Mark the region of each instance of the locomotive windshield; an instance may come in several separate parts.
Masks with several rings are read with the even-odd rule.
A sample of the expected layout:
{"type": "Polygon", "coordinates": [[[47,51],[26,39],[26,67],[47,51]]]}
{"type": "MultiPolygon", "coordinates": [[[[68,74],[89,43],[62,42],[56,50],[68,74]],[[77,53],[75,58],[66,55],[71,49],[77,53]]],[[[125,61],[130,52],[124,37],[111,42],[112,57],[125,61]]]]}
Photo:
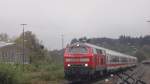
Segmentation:
{"type": "Polygon", "coordinates": [[[80,46],[76,46],[78,47],[72,46],[74,47],[69,47],[68,50],[69,53],[77,54],[78,53],[88,53],[88,49],[86,47],[80,46]]]}

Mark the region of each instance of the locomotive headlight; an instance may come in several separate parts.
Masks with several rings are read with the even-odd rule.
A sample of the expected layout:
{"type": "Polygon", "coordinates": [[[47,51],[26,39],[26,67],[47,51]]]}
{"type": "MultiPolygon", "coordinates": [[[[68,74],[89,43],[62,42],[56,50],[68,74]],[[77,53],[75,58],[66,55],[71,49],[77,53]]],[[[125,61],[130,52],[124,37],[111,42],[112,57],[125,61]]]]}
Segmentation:
{"type": "Polygon", "coordinates": [[[72,65],[68,64],[67,66],[70,67],[72,65]]]}
{"type": "Polygon", "coordinates": [[[85,67],[89,66],[87,65],[89,64],[85,64],[85,67]]]}

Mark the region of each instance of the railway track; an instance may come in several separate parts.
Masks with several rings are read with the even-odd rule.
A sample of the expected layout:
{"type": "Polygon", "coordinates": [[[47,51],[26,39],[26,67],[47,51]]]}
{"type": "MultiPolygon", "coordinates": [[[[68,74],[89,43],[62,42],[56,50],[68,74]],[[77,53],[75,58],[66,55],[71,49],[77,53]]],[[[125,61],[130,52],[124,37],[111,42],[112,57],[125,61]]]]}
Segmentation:
{"type": "Polygon", "coordinates": [[[137,68],[131,69],[125,72],[123,72],[115,75],[119,76],[117,77],[119,78],[116,84],[147,84],[142,80],[142,76],[143,77],[146,70],[146,69],[141,63],[137,68]]]}

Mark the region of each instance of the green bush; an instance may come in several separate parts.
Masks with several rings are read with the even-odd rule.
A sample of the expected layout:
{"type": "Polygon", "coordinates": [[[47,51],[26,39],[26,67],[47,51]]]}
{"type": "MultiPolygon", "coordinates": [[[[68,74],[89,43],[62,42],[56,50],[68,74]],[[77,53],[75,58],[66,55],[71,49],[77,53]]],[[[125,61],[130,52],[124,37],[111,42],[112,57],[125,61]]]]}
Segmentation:
{"type": "Polygon", "coordinates": [[[0,84],[36,84],[34,83],[38,82],[42,81],[47,82],[51,81],[56,82],[63,80],[64,76],[63,70],[63,66],[62,64],[52,63],[51,64],[47,63],[48,64],[39,64],[38,66],[34,64],[32,64],[24,65],[24,66],[20,64],[0,64],[0,84]]]}
{"type": "Polygon", "coordinates": [[[59,65],[55,64],[51,64],[51,65],[48,66],[48,65],[44,68],[41,69],[41,74],[40,79],[41,79],[48,81],[53,81],[62,80],[64,76],[63,69],[63,67],[59,65]]]}
{"type": "Polygon", "coordinates": [[[21,82],[21,78],[22,74],[21,76],[22,73],[20,69],[13,65],[7,64],[0,64],[0,84],[20,84],[21,82]]]}
{"type": "Polygon", "coordinates": [[[38,82],[44,81],[45,82],[53,81],[54,82],[58,82],[62,80],[63,80],[64,76],[63,69],[63,65],[61,64],[52,63],[50,64],[39,64],[38,66],[34,64],[29,65],[25,65],[24,73],[23,74],[23,78],[25,78],[21,81],[24,82],[21,84],[34,84],[38,82]]]}

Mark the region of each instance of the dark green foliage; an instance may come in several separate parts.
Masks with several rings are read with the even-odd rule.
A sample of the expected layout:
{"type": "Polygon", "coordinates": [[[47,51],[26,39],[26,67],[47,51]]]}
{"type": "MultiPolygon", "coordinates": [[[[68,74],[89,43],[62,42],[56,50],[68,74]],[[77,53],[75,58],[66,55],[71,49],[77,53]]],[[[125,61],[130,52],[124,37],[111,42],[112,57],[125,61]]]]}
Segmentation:
{"type": "Polygon", "coordinates": [[[71,44],[78,42],[78,41],[75,37],[73,40],[72,38],[71,44]]]}
{"type": "Polygon", "coordinates": [[[22,74],[24,74],[23,78],[25,79],[21,81],[23,82],[21,83],[26,84],[36,84],[34,83],[42,84],[37,82],[39,82],[42,81],[47,83],[45,84],[50,84],[47,82],[52,81],[53,81],[57,82],[61,80],[63,80],[64,76],[64,72],[62,71],[64,71],[63,66],[62,64],[52,63],[51,64],[47,63],[43,63],[43,64],[38,65],[38,68],[37,66],[32,64],[30,65],[26,65],[25,68],[26,66],[24,73],[22,74]]]}
{"type": "Polygon", "coordinates": [[[138,57],[140,62],[143,60],[150,59],[150,45],[145,45],[141,47],[135,54],[135,56],[137,56],[138,57]]]}
{"type": "Polygon", "coordinates": [[[64,76],[64,72],[62,71],[64,71],[63,66],[62,64],[52,63],[51,64],[47,63],[43,63],[43,64],[38,65],[38,67],[34,64],[32,64],[24,65],[24,72],[23,70],[23,66],[20,64],[0,64],[0,84],[38,84],[36,83],[41,84],[42,84],[44,83],[37,83],[41,81],[45,82],[44,84],[50,84],[47,82],[51,81],[60,82],[58,81],[63,80],[64,76]]]}
{"type": "Polygon", "coordinates": [[[143,37],[141,41],[141,45],[150,45],[150,35],[148,36],[143,37]]]}
{"type": "Polygon", "coordinates": [[[0,41],[7,42],[9,42],[11,40],[7,34],[5,33],[0,33],[0,41]]]}
{"type": "Polygon", "coordinates": [[[19,67],[18,69],[17,66],[12,65],[8,64],[0,64],[0,84],[21,84],[22,79],[21,81],[22,74],[20,73],[22,73],[19,67]]]}
{"type": "MultiPolygon", "coordinates": [[[[26,47],[29,51],[28,55],[30,59],[30,63],[36,63],[34,64],[39,63],[41,63],[39,62],[44,61],[47,54],[47,50],[43,48],[45,47],[39,42],[39,41],[34,34],[30,31],[26,31],[24,34],[24,39],[25,49],[26,47]]],[[[16,44],[22,46],[23,44],[23,35],[20,35],[15,41],[16,44]]]]}
{"type": "Polygon", "coordinates": [[[138,57],[138,61],[141,62],[141,61],[146,59],[146,55],[145,57],[144,52],[140,51],[139,51],[135,53],[136,57],[138,57]]]}

